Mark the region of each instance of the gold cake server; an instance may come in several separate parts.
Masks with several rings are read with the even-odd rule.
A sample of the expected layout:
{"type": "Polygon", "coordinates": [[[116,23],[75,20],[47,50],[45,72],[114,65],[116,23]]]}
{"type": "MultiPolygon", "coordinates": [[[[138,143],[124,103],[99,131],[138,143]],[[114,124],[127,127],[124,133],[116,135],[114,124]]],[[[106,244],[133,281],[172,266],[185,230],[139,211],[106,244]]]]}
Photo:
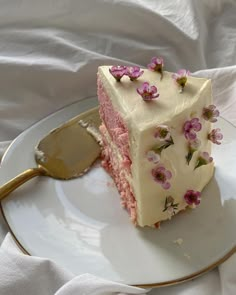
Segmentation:
{"type": "Polygon", "coordinates": [[[98,129],[100,122],[98,108],[94,108],[75,117],[52,131],[40,141],[35,149],[35,158],[37,165],[37,167],[26,170],[0,187],[0,201],[4,198],[18,187],[35,176],[47,176],[58,179],[66,180],[78,177],[88,171],[100,154],[100,150],[101,138],[98,129]]]}

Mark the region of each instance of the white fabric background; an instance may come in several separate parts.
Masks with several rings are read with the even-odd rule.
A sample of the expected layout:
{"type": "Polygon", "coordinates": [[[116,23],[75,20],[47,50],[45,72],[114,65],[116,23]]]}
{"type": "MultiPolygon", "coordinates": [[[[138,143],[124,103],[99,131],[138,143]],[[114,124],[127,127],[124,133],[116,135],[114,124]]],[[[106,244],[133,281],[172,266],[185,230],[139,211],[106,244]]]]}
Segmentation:
{"type": "MultiPolygon", "coordinates": [[[[0,0],[0,156],[14,138],[32,124],[58,109],[79,99],[96,94],[96,77],[97,67],[102,64],[134,64],[146,66],[152,56],[163,56],[166,70],[175,71],[181,68],[186,68],[196,75],[212,78],[214,100],[224,117],[236,124],[236,1],[180,0],[163,1],[151,0],[42,0],[0,0]]],[[[152,294],[168,295],[177,294],[183,295],[190,294],[218,294],[227,295],[236,294],[236,260],[235,255],[219,268],[198,279],[178,286],[155,290],[152,294]]],[[[0,294],[20,295],[25,294],[54,294],[58,288],[74,276],[57,275],[58,284],[40,284],[40,292],[25,287],[33,279],[33,269],[27,274],[30,278],[18,281],[17,272],[13,277],[10,260],[14,261],[15,257],[11,255],[12,243],[9,236],[5,241],[0,253],[0,294]]],[[[0,241],[4,238],[7,231],[1,219],[0,224],[0,241]]],[[[53,271],[43,274],[48,281],[57,273],[53,271]]],[[[36,287],[39,282],[35,280],[32,285],[36,287]]]]}

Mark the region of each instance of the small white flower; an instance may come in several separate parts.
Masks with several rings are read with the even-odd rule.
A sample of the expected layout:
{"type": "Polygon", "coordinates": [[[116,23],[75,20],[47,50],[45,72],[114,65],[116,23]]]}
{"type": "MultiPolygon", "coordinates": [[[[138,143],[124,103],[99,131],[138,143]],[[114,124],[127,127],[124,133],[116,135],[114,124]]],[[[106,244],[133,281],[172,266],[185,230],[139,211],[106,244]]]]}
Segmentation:
{"type": "MultiPolygon", "coordinates": [[[[171,206],[170,205],[167,209],[167,211],[170,216],[174,215],[174,208],[171,206]]],[[[167,205],[168,207],[168,204],[167,205]]]]}
{"type": "Polygon", "coordinates": [[[152,150],[151,150],[147,152],[147,158],[149,161],[155,163],[153,164],[157,164],[160,160],[160,158],[159,154],[156,153],[152,150]]]}
{"type": "Polygon", "coordinates": [[[168,126],[164,125],[160,125],[156,127],[156,131],[155,132],[154,137],[160,140],[161,141],[169,141],[171,138],[170,130],[168,126]]]}

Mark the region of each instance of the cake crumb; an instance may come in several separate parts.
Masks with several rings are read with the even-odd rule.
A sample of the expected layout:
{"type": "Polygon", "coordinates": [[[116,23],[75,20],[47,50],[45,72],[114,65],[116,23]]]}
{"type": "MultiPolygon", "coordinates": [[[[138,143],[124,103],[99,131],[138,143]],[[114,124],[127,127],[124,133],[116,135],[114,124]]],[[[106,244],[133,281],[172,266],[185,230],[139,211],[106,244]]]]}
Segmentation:
{"type": "Polygon", "coordinates": [[[86,128],[87,132],[93,137],[100,146],[102,146],[103,140],[102,142],[102,137],[99,130],[93,123],[87,122],[83,120],[79,120],[78,123],[81,127],[86,128]]]}
{"type": "Polygon", "coordinates": [[[173,241],[173,243],[180,245],[178,246],[182,245],[183,241],[183,239],[181,238],[179,238],[173,241]]]}
{"type": "Polygon", "coordinates": [[[46,157],[45,153],[37,148],[35,148],[35,153],[36,159],[42,163],[45,163],[46,161],[46,157]]]}
{"type": "Polygon", "coordinates": [[[154,225],[154,226],[156,229],[160,229],[161,226],[160,225],[161,223],[160,222],[156,222],[154,225]]]}
{"type": "Polygon", "coordinates": [[[79,120],[78,123],[81,127],[86,128],[88,127],[89,123],[82,120],[79,120]]]}
{"type": "Polygon", "coordinates": [[[107,181],[107,187],[109,187],[113,188],[115,186],[114,182],[107,181]]]}
{"type": "Polygon", "coordinates": [[[184,253],[184,257],[186,257],[189,261],[191,259],[190,255],[189,255],[186,253],[184,253]]]}

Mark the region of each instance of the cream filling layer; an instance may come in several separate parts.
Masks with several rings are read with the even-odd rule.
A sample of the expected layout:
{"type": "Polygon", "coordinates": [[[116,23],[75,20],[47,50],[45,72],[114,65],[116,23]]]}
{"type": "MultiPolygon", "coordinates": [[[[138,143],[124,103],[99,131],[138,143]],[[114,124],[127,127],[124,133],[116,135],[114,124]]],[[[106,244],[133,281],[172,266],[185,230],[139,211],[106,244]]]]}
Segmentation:
{"type": "MultiPolygon", "coordinates": [[[[104,136],[107,143],[109,147],[112,151],[112,152],[115,156],[117,160],[117,164],[121,167],[122,167],[123,159],[123,157],[120,152],[118,148],[114,143],[111,138],[105,126],[104,125],[105,132],[103,132],[103,136],[104,136]]],[[[133,189],[133,180],[131,175],[129,171],[125,168],[124,168],[119,172],[123,173],[131,188],[133,189]]]]}

